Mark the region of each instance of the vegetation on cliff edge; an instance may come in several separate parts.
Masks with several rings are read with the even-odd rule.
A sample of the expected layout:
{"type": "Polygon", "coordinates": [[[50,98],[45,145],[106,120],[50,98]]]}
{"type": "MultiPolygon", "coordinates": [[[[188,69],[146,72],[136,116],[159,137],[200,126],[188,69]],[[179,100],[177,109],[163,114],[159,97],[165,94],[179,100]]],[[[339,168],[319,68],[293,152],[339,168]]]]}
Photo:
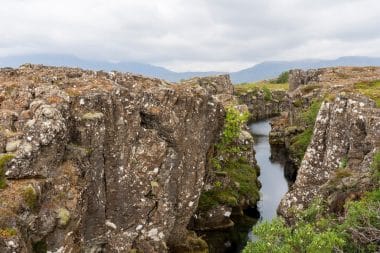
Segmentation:
{"type": "Polygon", "coordinates": [[[242,127],[247,121],[249,117],[249,113],[241,113],[236,108],[231,107],[226,110],[227,111],[224,128],[219,142],[215,145],[216,151],[216,155],[211,160],[213,168],[215,168],[218,175],[219,174],[228,177],[232,183],[224,183],[220,181],[216,181],[212,189],[203,192],[200,198],[198,206],[200,210],[208,210],[220,204],[231,206],[231,207],[238,206],[241,199],[243,197],[251,203],[256,203],[259,198],[259,191],[257,185],[257,177],[255,168],[252,167],[246,159],[239,154],[244,151],[244,146],[239,145],[238,140],[242,127]]]}
{"type": "Polygon", "coordinates": [[[300,163],[302,160],[308,146],[311,141],[313,133],[315,121],[319,111],[322,101],[318,100],[314,100],[311,104],[304,112],[300,114],[300,118],[305,125],[306,126],[304,131],[298,134],[291,139],[290,151],[300,163]]]}
{"type": "Polygon", "coordinates": [[[380,249],[380,184],[379,180],[380,168],[380,152],[376,152],[372,164],[372,174],[373,188],[366,193],[359,201],[350,201],[346,203],[343,217],[338,217],[328,209],[328,205],[326,200],[316,199],[312,205],[307,209],[297,214],[297,221],[291,226],[287,226],[282,218],[277,218],[269,222],[265,222],[253,228],[253,231],[258,240],[254,242],[249,242],[243,252],[246,253],[255,253],[268,252],[275,253],[280,252],[284,253],[297,252],[323,253],[332,252],[378,252],[380,249]]]}
{"type": "Polygon", "coordinates": [[[355,90],[359,91],[361,93],[366,96],[367,96],[375,101],[377,107],[380,107],[380,80],[376,80],[378,81],[366,82],[361,82],[354,85],[355,90]]]}

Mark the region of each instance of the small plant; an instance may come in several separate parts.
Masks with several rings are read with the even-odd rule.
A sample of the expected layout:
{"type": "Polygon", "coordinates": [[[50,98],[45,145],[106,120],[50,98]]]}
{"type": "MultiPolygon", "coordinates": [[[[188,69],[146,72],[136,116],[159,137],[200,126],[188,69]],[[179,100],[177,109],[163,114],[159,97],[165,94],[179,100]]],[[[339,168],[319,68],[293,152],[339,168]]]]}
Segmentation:
{"type": "Polygon", "coordinates": [[[262,89],[264,96],[264,100],[267,101],[268,101],[272,100],[272,94],[269,88],[265,86],[262,88],[262,89]]]}
{"type": "Polygon", "coordinates": [[[343,169],[347,167],[348,160],[347,156],[346,156],[342,158],[339,164],[339,168],[343,169]]]}
{"type": "Polygon", "coordinates": [[[37,197],[37,193],[35,189],[32,185],[25,186],[22,192],[22,196],[26,204],[30,209],[34,209],[36,205],[38,196],[37,197]]]}
{"type": "Polygon", "coordinates": [[[219,188],[221,188],[223,184],[222,183],[221,181],[217,181],[214,183],[214,187],[219,188]]]}

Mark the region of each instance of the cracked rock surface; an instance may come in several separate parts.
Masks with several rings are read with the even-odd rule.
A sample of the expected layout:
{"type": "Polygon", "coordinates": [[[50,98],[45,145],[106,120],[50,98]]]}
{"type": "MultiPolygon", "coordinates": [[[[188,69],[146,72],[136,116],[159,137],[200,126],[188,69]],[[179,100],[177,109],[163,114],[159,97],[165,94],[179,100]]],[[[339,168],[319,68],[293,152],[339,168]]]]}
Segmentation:
{"type": "Polygon", "coordinates": [[[148,252],[164,252],[184,239],[187,233],[186,227],[197,206],[199,196],[203,185],[208,151],[215,142],[223,125],[225,111],[215,96],[218,92],[227,93],[232,89],[228,76],[223,76],[190,80],[181,85],[167,83],[161,80],[128,74],[85,71],[80,69],[47,67],[38,65],[24,65],[17,69],[0,69],[0,144],[3,173],[7,184],[0,193],[0,252],[32,252],[32,248],[45,248],[52,252],[128,252],[132,249],[148,252]]]}

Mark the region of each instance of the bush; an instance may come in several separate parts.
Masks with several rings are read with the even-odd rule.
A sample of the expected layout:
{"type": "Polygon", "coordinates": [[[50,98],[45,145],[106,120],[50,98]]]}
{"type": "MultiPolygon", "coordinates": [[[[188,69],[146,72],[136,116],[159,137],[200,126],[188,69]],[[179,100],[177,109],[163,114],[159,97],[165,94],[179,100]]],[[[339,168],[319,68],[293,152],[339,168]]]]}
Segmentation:
{"type": "Polygon", "coordinates": [[[262,88],[262,89],[264,96],[264,100],[267,101],[268,101],[272,100],[272,94],[269,88],[265,86],[262,88]]]}
{"type": "Polygon", "coordinates": [[[289,71],[284,71],[286,72],[282,72],[278,77],[276,80],[276,83],[287,83],[289,79],[289,71]]]}
{"type": "Polygon", "coordinates": [[[378,244],[380,237],[380,188],[366,194],[360,201],[350,202],[346,205],[346,213],[345,218],[342,222],[338,219],[328,215],[324,206],[320,199],[298,215],[298,220],[292,227],[288,227],[282,218],[276,218],[270,222],[265,222],[254,227],[253,232],[259,239],[254,242],[249,242],[243,252],[245,253],[284,252],[284,253],[299,252],[323,253],[328,252],[377,252],[380,248],[378,244]]]}

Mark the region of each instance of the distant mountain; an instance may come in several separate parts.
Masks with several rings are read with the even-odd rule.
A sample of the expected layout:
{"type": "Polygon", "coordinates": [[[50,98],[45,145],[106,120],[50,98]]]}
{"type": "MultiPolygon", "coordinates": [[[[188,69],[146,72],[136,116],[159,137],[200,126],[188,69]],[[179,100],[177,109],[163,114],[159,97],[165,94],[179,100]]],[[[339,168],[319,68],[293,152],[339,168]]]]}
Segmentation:
{"type": "Polygon", "coordinates": [[[41,64],[53,66],[57,66],[78,67],[86,69],[97,70],[112,71],[114,70],[124,72],[129,72],[146,76],[159,78],[174,82],[176,82],[182,79],[188,79],[192,77],[198,76],[200,77],[221,74],[221,72],[175,72],[162,67],[136,62],[121,62],[115,63],[104,61],[97,61],[81,59],[71,55],[39,54],[33,55],[12,56],[8,57],[0,58],[0,67],[17,67],[25,63],[41,64]]]}
{"type": "Polygon", "coordinates": [[[277,76],[283,72],[288,70],[297,68],[299,69],[322,68],[322,67],[343,66],[380,66],[380,58],[357,56],[352,56],[348,57],[341,57],[337,59],[331,60],[323,60],[313,59],[294,61],[270,61],[261,63],[249,68],[236,72],[230,73],[231,79],[233,83],[238,83],[249,82],[272,78],[277,76]]]}
{"type": "MultiPolygon", "coordinates": [[[[164,79],[170,81],[176,82],[182,79],[188,79],[197,76],[206,76],[222,74],[222,72],[211,71],[209,72],[175,72],[162,67],[146,64],[134,62],[123,62],[113,63],[105,61],[85,60],[69,55],[39,54],[33,55],[15,56],[0,58],[0,66],[5,67],[17,67],[22,64],[27,63],[31,63],[58,66],[78,67],[86,69],[101,70],[110,71],[115,70],[124,72],[128,72],[164,79]]],[[[249,68],[230,73],[231,79],[233,83],[239,83],[255,81],[277,77],[281,72],[296,68],[305,69],[338,66],[380,66],[380,58],[357,56],[351,56],[349,57],[342,57],[337,59],[331,60],[310,59],[294,61],[270,61],[261,63],[249,68]]]]}

